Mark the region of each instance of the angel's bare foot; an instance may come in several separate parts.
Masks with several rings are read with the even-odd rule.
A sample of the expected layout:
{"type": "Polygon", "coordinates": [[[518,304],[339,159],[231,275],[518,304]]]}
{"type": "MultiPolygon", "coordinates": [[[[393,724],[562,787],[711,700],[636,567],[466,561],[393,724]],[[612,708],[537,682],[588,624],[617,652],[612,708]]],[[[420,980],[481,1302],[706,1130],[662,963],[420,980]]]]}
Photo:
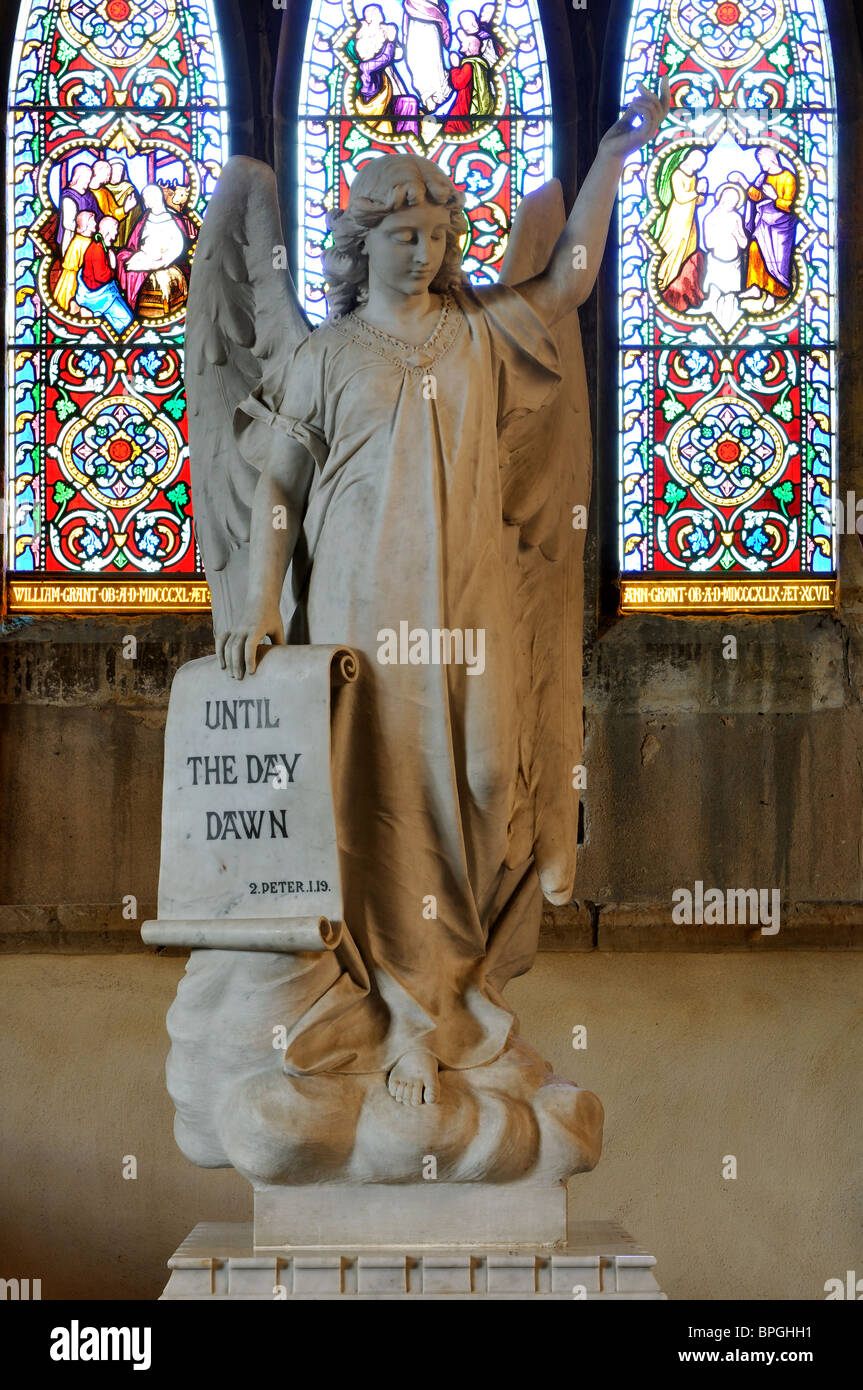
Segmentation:
{"type": "Polygon", "coordinates": [[[438,1077],[438,1063],[436,1058],[426,1050],[416,1049],[405,1054],[390,1071],[387,1083],[388,1090],[395,1100],[403,1104],[418,1106],[424,1103],[435,1103],[439,1100],[440,1092],[438,1077]]]}

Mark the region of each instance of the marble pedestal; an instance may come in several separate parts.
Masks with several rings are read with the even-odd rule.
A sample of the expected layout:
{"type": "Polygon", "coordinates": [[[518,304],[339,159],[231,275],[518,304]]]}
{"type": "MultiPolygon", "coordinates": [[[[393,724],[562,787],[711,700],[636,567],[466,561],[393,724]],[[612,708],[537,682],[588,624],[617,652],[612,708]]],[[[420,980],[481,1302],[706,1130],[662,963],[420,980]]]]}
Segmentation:
{"type": "Polygon", "coordinates": [[[200,1223],[168,1262],[171,1273],[162,1300],[212,1300],[443,1299],[665,1300],[652,1272],[656,1260],[636,1244],[621,1228],[610,1222],[571,1223],[564,1247],[516,1245],[476,1246],[319,1246],[274,1250],[254,1248],[252,1223],[200,1223]]]}
{"type": "Polygon", "coordinates": [[[253,1242],[257,1251],[315,1247],[418,1246],[437,1245],[562,1247],[567,1239],[567,1191],[564,1183],[542,1185],[522,1180],[511,1184],[469,1183],[439,1185],[433,1181],[408,1184],[309,1184],[301,1187],[271,1186],[255,1189],[253,1242]]]}

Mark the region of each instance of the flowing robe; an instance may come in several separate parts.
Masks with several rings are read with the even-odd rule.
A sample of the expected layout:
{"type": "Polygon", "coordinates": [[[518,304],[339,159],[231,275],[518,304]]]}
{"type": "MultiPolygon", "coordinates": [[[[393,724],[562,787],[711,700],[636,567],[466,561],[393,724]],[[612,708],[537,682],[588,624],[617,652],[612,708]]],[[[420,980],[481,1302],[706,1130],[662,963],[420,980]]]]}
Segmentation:
{"type": "Polygon", "coordinates": [[[468,133],[473,127],[469,117],[481,117],[493,114],[495,102],[488,66],[482,58],[469,56],[460,65],[450,70],[451,83],[456,92],[456,97],[444,126],[445,133],[468,133]]]}
{"type": "Polygon", "coordinates": [[[117,197],[110,185],[104,184],[94,191],[101,215],[114,217],[121,226],[124,220],[123,201],[117,197]]]}
{"type": "Polygon", "coordinates": [[[704,237],[708,252],[707,271],[703,286],[708,292],[714,288],[720,295],[740,293],[741,287],[741,252],[747,241],[741,216],[737,211],[717,208],[704,219],[704,237]]]}
{"type": "Polygon", "coordinates": [[[63,256],[76,232],[76,218],[81,211],[89,211],[100,217],[100,209],[95,197],[89,190],[81,193],[68,186],[62,191],[60,214],[57,237],[61,252],[63,256]]]}
{"type": "Polygon", "coordinates": [[[395,43],[391,40],[386,41],[373,57],[361,57],[355,41],[351,39],[346,46],[346,53],[357,63],[358,71],[357,85],[354,99],[357,114],[374,125],[378,133],[389,136],[394,134],[393,122],[386,118],[392,111],[396,93],[403,93],[395,72],[395,43]]]}
{"type": "Polygon", "coordinates": [[[451,95],[451,88],[444,60],[444,46],[450,44],[451,32],[446,6],[436,4],[431,0],[403,0],[405,60],[416,92],[425,110],[432,111],[451,95]]]}
{"type": "Polygon", "coordinates": [[[114,279],[114,271],[108,251],[98,233],[85,251],[81,270],[78,277],[77,300],[80,306],[106,319],[117,333],[122,333],[132,321],[133,316],[124,300],[114,279]]]}
{"type": "Polygon", "coordinates": [[[79,272],[83,263],[85,253],[92,239],[80,233],[76,233],[68,246],[63,260],[61,273],[54,287],[54,298],[64,311],[69,311],[77,293],[79,272]]]}
{"type": "Polygon", "coordinates": [[[677,168],[671,176],[672,201],[667,211],[661,233],[658,239],[664,255],[658,269],[658,284],[664,299],[679,312],[701,304],[706,298],[701,284],[704,268],[704,256],[699,247],[696,219],[696,207],[705,200],[697,191],[696,176],[677,168]]]}
{"type": "Polygon", "coordinates": [[[754,285],[776,298],[786,298],[791,288],[791,270],[798,219],[791,210],[797,191],[796,177],[792,172],[782,169],[776,173],[762,176],[749,187],[744,224],[751,237],[747,268],[747,288],[754,285]],[[765,183],[775,191],[775,200],[765,199],[762,191],[765,183]]]}
{"type": "Polygon", "coordinates": [[[299,347],[283,376],[245,398],[234,415],[239,450],[256,468],[263,468],[286,434],[302,442],[317,462],[291,576],[298,601],[288,640],[350,645],[360,656],[360,675],[352,691],[350,722],[334,728],[333,777],[346,924],[361,959],[322,995],[289,1037],[285,1062],[289,1072],[387,1070],[411,1047],[426,1047],[447,1067],[468,1068],[490,1062],[504,1049],[515,1021],[497,988],[530,966],[538,939],[542,897],[533,861],[509,854],[519,753],[514,669],[512,575],[504,557],[499,436],[508,423],[552,399],[560,383],[558,352],[544,324],[515,290],[499,285],[445,298],[437,329],[421,348],[402,343],[352,315],[320,325],[299,347]],[[484,670],[463,664],[381,664],[382,634],[406,624],[410,634],[444,629],[484,633],[484,670]]]}
{"type": "Polygon", "coordinates": [[[166,210],[162,212],[149,211],[136,225],[127,247],[117,253],[117,271],[120,284],[128,304],[134,309],[142,286],[152,271],[173,264],[182,256],[186,245],[183,229],[178,218],[166,210]],[[140,255],[148,264],[148,269],[130,269],[128,263],[135,255],[140,255]]]}
{"type": "Polygon", "coordinates": [[[119,225],[115,244],[118,250],[126,245],[139,213],[137,202],[137,191],[132,183],[126,179],[116,183],[109,183],[103,186],[110,195],[119,211],[115,214],[119,225]],[[127,211],[123,211],[128,201],[130,194],[135,195],[135,199],[127,211]]]}

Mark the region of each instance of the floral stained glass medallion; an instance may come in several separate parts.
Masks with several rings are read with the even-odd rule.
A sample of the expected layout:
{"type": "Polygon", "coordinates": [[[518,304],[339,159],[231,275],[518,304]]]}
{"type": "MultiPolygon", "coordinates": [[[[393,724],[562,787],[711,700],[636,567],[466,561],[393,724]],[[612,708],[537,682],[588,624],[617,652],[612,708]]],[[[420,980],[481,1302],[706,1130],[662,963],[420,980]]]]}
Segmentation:
{"type": "Polygon", "coordinates": [[[209,596],[193,532],[182,349],[188,283],[201,219],[227,154],[227,116],[218,42],[209,0],[32,0],[22,6],[14,48],[9,99],[7,159],[7,604],[12,611],[183,608],[208,607],[209,596]]]}
{"type": "Polygon", "coordinates": [[[619,537],[623,611],[787,610],[834,606],[836,573],[835,338],[836,115],[830,46],[820,0],[636,0],[627,41],[621,104],[636,96],[639,80],[654,87],[668,74],[673,108],[654,141],[626,164],[619,205],[619,537]]]}
{"type": "Polygon", "coordinates": [[[352,179],[364,162],[392,151],[413,152],[435,161],[465,195],[470,231],[464,250],[464,268],[475,284],[496,280],[514,212],[521,198],[551,177],[551,108],[544,42],[535,0],[499,0],[454,12],[444,0],[385,0],[364,6],[348,0],[312,0],[304,57],[299,114],[299,290],[305,310],[314,322],[326,315],[321,252],[327,238],[326,213],[345,204],[352,179]]]}

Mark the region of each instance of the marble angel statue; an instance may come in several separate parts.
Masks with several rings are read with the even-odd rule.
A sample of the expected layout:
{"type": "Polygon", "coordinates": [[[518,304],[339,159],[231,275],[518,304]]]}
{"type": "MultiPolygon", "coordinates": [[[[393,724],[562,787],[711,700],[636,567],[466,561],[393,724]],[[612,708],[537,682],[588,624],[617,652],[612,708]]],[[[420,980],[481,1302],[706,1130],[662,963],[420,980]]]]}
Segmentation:
{"type": "Polygon", "coordinates": [[[292,1077],[375,1074],[397,1103],[437,1102],[446,1072],[483,1068],[506,1051],[518,1029],[501,989],[531,965],[537,945],[542,899],[566,904],[573,893],[577,819],[571,772],[581,755],[581,536],[573,527],[573,506],[587,504],[590,479],[589,427],[576,310],[593,288],[625,158],[654,135],[668,108],[667,86],[659,97],[644,89],[605,137],[567,221],[556,181],[524,201],[515,222],[500,284],[474,290],[462,274],[463,197],[436,164],[415,155],[391,154],[367,161],[354,178],[347,207],[331,215],[333,245],[325,254],[330,317],[310,331],[287,271],[273,268],[273,249],[283,243],[273,171],[254,160],[232,158],[222,173],[199,239],[188,306],[187,365],[196,525],[212,594],[217,653],[234,678],[253,681],[260,643],[348,644],[361,659],[351,723],[334,744],[334,790],[347,929],[354,947],[354,962],[307,1000],[289,1038],[283,1070],[292,1077]],[[435,640],[458,652],[460,635],[483,633],[484,668],[428,655],[435,640]],[[381,655],[386,633],[406,635],[399,661],[381,655]]]}

